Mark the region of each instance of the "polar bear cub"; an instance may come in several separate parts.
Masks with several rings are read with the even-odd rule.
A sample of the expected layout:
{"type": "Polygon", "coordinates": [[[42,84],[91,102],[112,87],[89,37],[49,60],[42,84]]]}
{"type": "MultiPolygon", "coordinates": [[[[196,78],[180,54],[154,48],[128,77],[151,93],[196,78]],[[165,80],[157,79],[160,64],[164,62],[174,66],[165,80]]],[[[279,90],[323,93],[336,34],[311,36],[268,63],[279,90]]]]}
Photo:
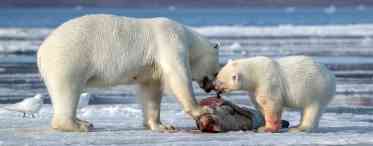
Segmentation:
{"type": "Polygon", "coordinates": [[[288,132],[309,132],[318,127],[318,123],[324,109],[334,96],[336,91],[336,84],[334,74],[328,70],[325,66],[316,62],[311,57],[303,56],[294,56],[290,57],[286,57],[276,60],[266,57],[256,57],[245,59],[241,59],[230,62],[223,67],[218,74],[215,83],[214,81],[215,89],[219,92],[228,92],[236,90],[247,90],[255,95],[251,99],[256,108],[261,111],[265,118],[265,126],[260,128],[262,132],[278,132],[281,126],[281,115],[284,107],[302,109],[301,116],[301,120],[298,126],[294,128],[290,128],[288,132]]]}

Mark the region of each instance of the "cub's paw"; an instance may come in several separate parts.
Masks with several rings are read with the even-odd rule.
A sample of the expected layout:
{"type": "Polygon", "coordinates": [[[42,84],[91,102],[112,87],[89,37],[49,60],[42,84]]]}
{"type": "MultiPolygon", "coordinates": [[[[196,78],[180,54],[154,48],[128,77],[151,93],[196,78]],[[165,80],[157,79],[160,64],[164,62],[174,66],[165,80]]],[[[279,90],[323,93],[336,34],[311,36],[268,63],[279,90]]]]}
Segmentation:
{"type": "Polygon", "coordinates": [[[261,133],[265,133],[266,129],[263,125],[262,127],[259,127],[256,131],[256,132],[261,133]]]}
{"type": "Polygon", "coordinates": [[[257,129],[258,134],[259,133],[278,133],[279,131],[279,129],[273,128],[268,128],[264,126],[260,127],[257,129]]]}

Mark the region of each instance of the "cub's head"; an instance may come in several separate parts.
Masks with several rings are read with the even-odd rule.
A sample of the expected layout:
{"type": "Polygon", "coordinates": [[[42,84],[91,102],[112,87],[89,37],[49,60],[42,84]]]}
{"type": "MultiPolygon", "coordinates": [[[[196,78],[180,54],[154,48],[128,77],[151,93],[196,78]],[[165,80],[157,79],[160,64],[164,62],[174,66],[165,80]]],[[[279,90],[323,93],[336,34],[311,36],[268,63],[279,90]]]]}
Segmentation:
{"type": "Polygon", "coordinates": [[[194,56],[192,60],[191,61],[192,75],[192,79],[198,83],[201,88],[205,90],[205,92],[209,92],[214,89],[214,87],[212,83],[214,81],[217,74],[220,68],[218,57],[219,45],[215,44],[213,44],[207,43],[204,48],[200,48],[193,54],[192,55],[194,56]]]}
{"type": "Polygon", "coordinates": [[[242,89],[242,74],[240,70],[240,64],[236,62],[232,61],[230,61],[220,70],[217,76],[215,81],[213,82],[214,88],[217,92],[221,93],[233,91],[242,89]]]}

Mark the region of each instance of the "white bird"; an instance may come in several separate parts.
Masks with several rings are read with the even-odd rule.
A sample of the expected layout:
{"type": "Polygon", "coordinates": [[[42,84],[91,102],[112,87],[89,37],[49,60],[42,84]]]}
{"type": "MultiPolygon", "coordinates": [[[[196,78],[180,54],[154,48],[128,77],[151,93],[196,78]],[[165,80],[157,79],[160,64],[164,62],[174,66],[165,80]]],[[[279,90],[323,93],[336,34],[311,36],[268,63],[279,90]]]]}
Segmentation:
{"type": "Polygon", "coordinates": [[[8,106],[2,107],[0,108],[11,111],[22,112],[23,114],[23,118],[26,117],[26,114],[31,114],[31,115],[34,119],[34,114],[39,112],[43,104],[43,98],[42,94],[36,94],[34,97],[26,98],[20,102],[8,106]]]}
{"type": "Polygon", "coordinates": [[[80,97],[78,105],[78,109],[81,109],[89,105],[89,103],[91,96],[89,93],[82,93],[80,97]]]}

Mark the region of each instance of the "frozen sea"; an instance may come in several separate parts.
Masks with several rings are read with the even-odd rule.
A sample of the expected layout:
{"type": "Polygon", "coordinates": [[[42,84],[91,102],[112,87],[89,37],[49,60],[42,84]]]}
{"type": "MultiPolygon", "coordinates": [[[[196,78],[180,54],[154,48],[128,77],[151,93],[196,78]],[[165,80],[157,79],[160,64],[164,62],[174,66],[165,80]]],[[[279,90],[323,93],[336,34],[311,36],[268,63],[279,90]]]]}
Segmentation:
{"type": "MultiPolygon", "coordinates": [[[[0,8],[0,106],[5,106],[38,93],[47,94],[45,87],[40,78],[35,63],[36,59],[35,54],[40,44],[53,29],[66,20],[86,14],[101,13],[107,13],[135,17],[155,17],[159,16],[168,17],[188,25],[193,29],[208,37],[211,41],[220,43],[220,63],[223,64],[232,59],[257,56],[268,56],[276,58],[291,55],[308,55],[323,63],[337,75],[337,94],[321,119],[319,130],[313,133],[285,133],[267,134],[241,131],[215,134],[203,134],[190,130],[195,127],[194,122],[181,110],[173,95],[166,95],[163,101],[161,116],[164,122],[172,124],[179,128],[178,132],[166,133],[152,132],[144,129],[142,125],[142,112],[134,96],[134,86],[121,86],[104,89],[87,89],[94,96],[89,106],[79,111],[79,117],[88,120],[94,124],[95,130],[88,133],[67,133],[57,132],[49,129],[49,122],[53,113],[49,99],[45,100],[45,104],[36,118],[21,118],[23,114],[0,110],[0,145],[28,146],[41,145],[168,145],[355,145],[373,145],[373,23],[373,8],[360,6],[347,8],[298,8],[294,7],[284,8],[262,9],[258,8],[248,9],[152,9],[145,10],[127,9],[89,8],[78,7],[74,8],[0,8]]],[[[242,92],[235,92],[224,96],[228,99],[243,106],[251,106],[246,93],[242,92]]],[[[294,110],[287,110],[284,114],[284,119],[289,120],[292,126],[296,125],[300,115],[294,110]]],[[[198,99],[209,96],[196,87],[195,91],[198,99]]]]}

